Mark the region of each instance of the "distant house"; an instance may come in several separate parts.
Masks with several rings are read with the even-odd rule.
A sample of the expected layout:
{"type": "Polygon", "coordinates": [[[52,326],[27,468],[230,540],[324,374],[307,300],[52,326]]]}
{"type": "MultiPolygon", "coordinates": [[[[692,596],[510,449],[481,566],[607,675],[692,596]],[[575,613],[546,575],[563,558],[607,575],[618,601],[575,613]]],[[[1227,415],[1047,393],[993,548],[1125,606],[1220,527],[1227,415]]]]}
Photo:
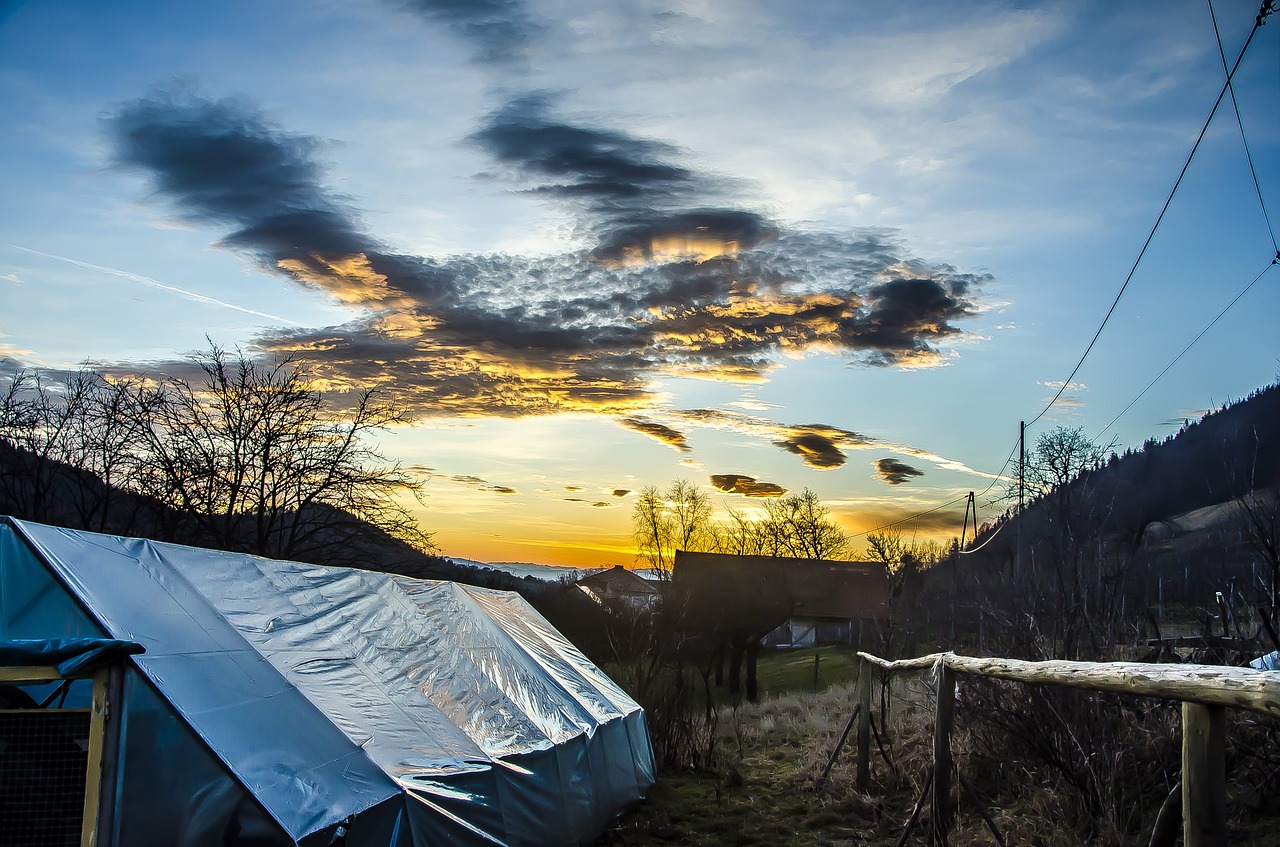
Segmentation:
{"type": "Polygon", "coordinates": [[[882,563],[677,552],[672,582],[693,618],[712,621],[724,629],[757,633],[767,646],[810,646],[820,643],[857,643],[863,630],[887,617],[890,581],[882,563]]]}
{"type": "Polygon", "coordinates": [[[657,607],[660,602],[660,592],[658,586],[620,565],[592,572],[576,581],[577,588],[605,607],[620,602],[638,610],[651,610],[657,607]]]}

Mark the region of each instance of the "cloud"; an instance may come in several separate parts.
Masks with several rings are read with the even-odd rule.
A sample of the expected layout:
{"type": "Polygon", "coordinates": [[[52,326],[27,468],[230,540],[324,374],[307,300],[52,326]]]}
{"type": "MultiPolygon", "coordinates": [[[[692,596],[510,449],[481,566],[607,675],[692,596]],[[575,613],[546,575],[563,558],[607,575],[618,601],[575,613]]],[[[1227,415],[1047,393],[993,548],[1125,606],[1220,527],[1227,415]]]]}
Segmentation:
{"type": "MultiPolygon", "coordinates": [[[[329,327],[264,329],[255,344],[267,356],[296,356],[324,385],[337,391],[376,387],[413,416],[472,417],[602,413],[686,453],[684,434],[651,420],[661,401],[653,388],[662,376],[675,375],[751,384],[766,381],[782,356],[820,352],[878,366],[936,364],[944,358],[939,344],[961,337],[955,323],[975,314],[974,293],[987,278],[911,258],[892,232],[872,229],[825,233],[780,224],[734,202],[735,182],[686,167],[674,145],[591,123],[559,118],[551,95],[518,96],[488,117],[472,138],[518,186],[551,202],[586,239],[581,249],[541,257],[500,254],[436,257],[402,254],[368,233],[349,199],[327,188],[322,140],[286,131],[242,98],[213,99],[173,86],[125,105],[107,120],[117,164],[149,174],[157,196],[190,223],[220,231],[217,244],[244,254],[292,283],[323,292],[352,311],[349,322],[329,327]]],[[[776,440],[814,467],[839,467],[850,434],[816,426],[781,434],[776,440]]]]}
{"type": "Polygon", "coordinates": [[[913,478],[923,476],[924,472],[897,459],[886,457],[878,460],[874,463],[878,474],[883,481],[891,485],[900,485],[910,482],[913,478]]]}
{"type": "Polygon", "coordinates": [[[524,55],[543,30],[542,26],[531,18],[523,3],[513,0],[399,0],[395,5],[444,24],[474,47],[476,58],[481,61],[501,61],[524,55]]]}
{"type": "Polygon", "coordinates": [[[624,426],[652,437],[682,452],[688,452],[692,450],[683,433],[665,425],[636,418],[627,418],[618,421],[624,426]]]}
{"type": "Polygon", "coordinates": [[[796,427],[788,436],[773,443],[801,457],[808,466],[819,469],[830,469],[842,466],[846,460],[844,452],[839,449],[838,442],[834,439],[821,427],[796,427]]]}
{"type": "Polygon", "coordinates": [[[432,468],[419,465],[413,469],[427,479],[443,479],[472,488],[477,491],[502,495],[517,495],[521,492],[510,486],[492,483],[478,476],[469,474],[458,474],[448,475],[442,474],[432,468]]]}
{"type": "Polygon", "coordinates": [[[864,449],[879,443],[861,434],[822,424],[782,424],[764,419],[716,409],[681,410],[671,413],[688,422],[768,439],[776,446],[801,457],[809,466],[818,469],[830,469],[842,466],[846,460],[845,451],[849,449],[864,449]]]}
{"type": "Polygon", "coordinates": [[[725,493],[738,494],[748,497],[779,497],[787,493],[787,489],[774,483],[762,482],[752,477],[740,474],[715,474],[710,477],[711,484],[717,489],[725,493]]]}
{"type": "Polygon", "coordinates": [[[604,501],[592,501],[582,498],[562,498],[564,502],[584,504],[596,508],[616,508],[615,504],[604,501]]]}
{"type": "Polygon", "coordinates": [[[631,489],[619,488],[618,489],[614,489],[610,492],[613,497],[617,498],[621,498],[626,496],[631,493],[631,489]]]}
{"type": "Polygon", "coordinates": [[[23,285],[23,282],[16,273],[11,273],[0,276],[0,279],[11,283],[15,285],[23,285]]]}

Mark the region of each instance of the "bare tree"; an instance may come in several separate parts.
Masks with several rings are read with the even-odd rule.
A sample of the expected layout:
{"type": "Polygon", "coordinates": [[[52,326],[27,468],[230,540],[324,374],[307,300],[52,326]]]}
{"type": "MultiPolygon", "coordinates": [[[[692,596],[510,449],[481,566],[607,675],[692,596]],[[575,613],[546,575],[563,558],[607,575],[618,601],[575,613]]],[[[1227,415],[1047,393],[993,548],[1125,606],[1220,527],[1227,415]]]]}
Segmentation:
{"type": "Polygon", "coordinates": [[[713,550],[719,545],[711,523],[711,502],[709,496],[688,480],[677,479],[664,492],[655,486],[648,486],[643,489],[633,510],[633,537],[637,545],[639,558],[647,563],[661,579],[668,579],[674,564],[675,552],[679,550],[704,552],[713,550]]]}
{"type": "Polygon", "coordinates": [[[39,521],[56,521],[59,504],[55,495],[60,466],[72,452],[70,445],[86,400],[88,381],[75,374],[60,382],[51,382],[37,371],[19,370],[7,377],[0,395],[0,440],[9,454],[0,469],[0,504],[6,512],[39,521]]]}
{"type": "Polygon", "coordinates": [[[195,384],[178,377],[167,379],[138,408],[145,411],[141,479],[145,480],[146,492],[194,521],[202,536],[217,546],[288,559],[333,549],[372,526],[425,550],[431,541],[397,498],[420,494],[421,483],[367,442],[371,434],[405,421],[396,408],[377,402],[372,390],[359,394],[347,412],[333,411],[297,362],[287,359],[268,366],[214,346],[194,360],[204,378],[195,384]]]}
{"type": "Polygon", "coordinates": [[[807,489],[770,502],[766,506],[766,516],[760,529],[770,555],[798,558],[833,559],[846,554],[850,546],[849,538],[830,516],[828,509],[822,505],[814,491],[807,489]]]}

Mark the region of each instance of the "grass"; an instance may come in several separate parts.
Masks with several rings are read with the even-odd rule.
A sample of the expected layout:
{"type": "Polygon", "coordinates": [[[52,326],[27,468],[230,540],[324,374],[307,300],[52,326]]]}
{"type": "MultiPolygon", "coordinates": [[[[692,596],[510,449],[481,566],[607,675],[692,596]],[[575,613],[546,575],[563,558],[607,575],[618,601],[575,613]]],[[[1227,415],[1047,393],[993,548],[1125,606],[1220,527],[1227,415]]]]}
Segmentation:
{"type": "Polygon", "coordinates": [[[851,684],[857,677],[856,649],[839,645],[825,645],[820,647],[789,650],[773,650],[761,653],[757,665],[757,678],[763,699],[794,693],[822,691],[833,686],[851,684]],[[815,657],[818,684],[815,686],[815,657]]]}
{"type": "MultiPolygon", "coordinates": [[[[823,784],[818,779],[849,717],[856,695],[853,652],[823,647],[819,659],[820,682],[833,684],[813,693],[813,650],[779,651],[761,655],[759,674],[764,696],[760,704],[722,708],[718,725],[718,763],[713,770],[664,774],[647,797],[597,842],[600,847],[653,847],[659,845],[727,845],[731,847],[763,847],[769,845],[888,847],[897,842],[931,764],[932,697],[926,677],[901,676],[895,690],[887,744],[892,768],[877,754],[872,759],[872,786],[865,794],[854,787],[855,755],[851,738],[823,784]]],[[[959,730],[955,739],[957,760],[969,773],[1009,844],[1053,846],[1083,843],[1080,835],[1063,824],[1073,817],[1072,800],[1049,780],[1017,763],[1016,751],[1004,751],[1008,761],[986,756],[982,765],[966,753],[967,734],[959,730]]],[[[1242,797],[1232,800],[1231,843],[1251,847],[1274,844],[1280,805],[1248,812],[1242,797]]],[[[962,797],[951,842],[956,847],[995,844],[973,803],[962,797]]],[[[1160,752],[1172,774],[1178,768],[1175,738],[1160,752]]],[[[908,844],[927,844],[927,835],[918,827],[908,844]]],[[[1087,843],[1102,845],[1123,843],[1113,837],[1099,836],[1087,843]]]]}

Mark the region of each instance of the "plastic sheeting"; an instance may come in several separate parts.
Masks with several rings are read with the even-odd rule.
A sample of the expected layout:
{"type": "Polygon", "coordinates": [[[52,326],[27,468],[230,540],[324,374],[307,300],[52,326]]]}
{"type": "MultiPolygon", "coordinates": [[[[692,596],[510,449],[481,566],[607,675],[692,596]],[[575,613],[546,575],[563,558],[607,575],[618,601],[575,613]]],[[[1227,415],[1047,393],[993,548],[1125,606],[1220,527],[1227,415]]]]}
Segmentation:
{"type": "MultiPolygon", "coordinates": [[[[638,800],[654,781],[652,755],[640,708],[517,595],[459,585],[71,531],[12,520],[12,525],[109,636],[142,643],[147,652],[134,660],[154,688],[292,841],[323,844],[341,823],[351,847],[437,844],[577,844],[592,840],[624,806],[638,800]]],[[[66,619],[66,611],[46,586],[32,586],[52,615],[66,619]]],[[[12,538],[0,537],[0,555],[13,549],[12,538]]],[[[56,637],[46,631],[9,636],[56,637]]]]}

